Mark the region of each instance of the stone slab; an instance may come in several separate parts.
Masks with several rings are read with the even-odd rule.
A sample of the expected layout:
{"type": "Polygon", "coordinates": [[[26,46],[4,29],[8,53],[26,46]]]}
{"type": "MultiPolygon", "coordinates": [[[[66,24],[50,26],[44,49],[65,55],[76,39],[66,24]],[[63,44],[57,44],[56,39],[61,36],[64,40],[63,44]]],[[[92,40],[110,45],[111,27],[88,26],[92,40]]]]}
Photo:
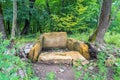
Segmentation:
{"type": "Polygon", "coordinates": [[[65,32],[52,32],[50,33],[45,33],[41,36],[43,36],[43,41],[42,42],[43,44],[43,48],[62,48],[66,47],[67,39],[67,33],[65,32]]]}
{"type": "Polygon", "coordinates": [[[49,63],[58,64],[71,64],[76,61],[79,60],[82,62],[83,61],[87,61],[89,63],[79,52],[75,51],[70,51],[66,52],[49,52],[51,53],[47,52],[41,53],[38,59],[38,62],[45,63],[51,64],[49,63]]]}

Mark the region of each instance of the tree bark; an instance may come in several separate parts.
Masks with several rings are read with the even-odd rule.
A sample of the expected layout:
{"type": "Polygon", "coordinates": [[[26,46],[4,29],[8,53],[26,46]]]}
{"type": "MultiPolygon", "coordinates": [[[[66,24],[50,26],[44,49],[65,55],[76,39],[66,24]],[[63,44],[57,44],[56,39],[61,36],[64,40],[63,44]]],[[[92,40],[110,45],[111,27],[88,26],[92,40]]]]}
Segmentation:
{"type": "Polygon", "coordinates": [[[0,31],[2,34],[2,38],[5,39],[6,37],[6,35],[4,25],[4,21],[2,9],[2,3],[0,3],[0,31]]]}
{"type": "Polygon", "coordinates": [[[110,14],[112,2],[112,0],[103,0],[102,7],[101,6],[101,11],[100,15],[97,29],[89,39],[90,42],[94,42],[102,44],[104,43],[104,37],[105,33],[109,27],[110,25],[110,14]]]}
{"type": "MultiPolygon", "coordinates": [[[[29,10],[29,19],[27,19],[25,20],[25,24],[23,29],[21,33],[21,35],[27,34],[30,27],[30,16],[32,16],[31,12],[29,10]]],[[[30,4],[29,6],[31,10],[33,8],[35,1],[36,0],[29,0],[30,4]]]]}
{"type": "Polygon", "coordinates": [[[13,0],[13,18],[12,27],[11,38],[14,39],[15,37],[15,32],[17,24],[17,0],[13,0]]]}

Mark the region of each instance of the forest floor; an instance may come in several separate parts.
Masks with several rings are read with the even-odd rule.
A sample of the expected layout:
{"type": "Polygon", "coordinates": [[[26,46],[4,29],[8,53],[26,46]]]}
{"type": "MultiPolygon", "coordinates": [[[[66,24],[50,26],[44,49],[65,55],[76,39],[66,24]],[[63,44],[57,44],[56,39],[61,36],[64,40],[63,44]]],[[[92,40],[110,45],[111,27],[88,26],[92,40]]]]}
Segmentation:
{"type": "MultiPolygon", "coordinates": [[[[114,62],[114,59],[118,59],[120,55],[119,53],[120,49],[118,48],[108,46],[110,47],[108,48],[103,48],[106,50],[102,51],[102,53],[106,52],[109,53],[109,56],[105,54],[105,55],[102,54],[98,56],[98,59],[93,59],[89,60],[89,64],[76,66],[72,65],[62,64],[51,64],[35,63],[31,63],[32,65],[32,67],[36,76],[39,77],[40,80],[114,80],[113,77],[115,73],[115,70],[114,69],[117,65],[114,64],[118,62],[114,62]],[[107,62],[108,57],[110,57],[110,64],[108,60],[108,63],[106,66],[106,60],[107,62]],[[119,52],[114,52],[117,51],[119,52]],[[106,55],[107,57],[104,56],[106,55]],[[112,64],[111,62],[112,60],[112,64]]],[[[119,65],[117,68],[119,69],[119,65]]]]}
{"type": "MultiPolygon", "coordinates": [[[[105,46],[103,45],[101,45],[101,50],[99,55],[98,53],[98,58],[96,59],[89,60],[90,63],[86,65],[81,65],[77,66],[71,65],[64,64],[66,65],[60,64],[47,64],[35,63],[31,63],[32,65],[32,67],[36,76],[39,77],[40,80],[119,80],[120,72],[119,74],[120,68],[120,48],[119,48],[115,46],[110,44],[106,44],[105,46]],[[106,66],[106,62],[108,59],[108,63],[106,66]],[[110,65],[109,63],[110,61],[110,65]]],[[[25,42],[24,40],[25,44],[23,44],[23,49],[26,45],[27,44],[33,45],[34,44],[33,41],[28,42],[30,41],[25,42]]],[[[78,38],[75,36],[73,36],[73,38],[78,38]]]]}
{"type": "Polygon", "coordinates": [[[63,65],[49,64],[44,64],[34,63],[33,66],[33,70],[35,71],[36,77],[37,75],[40,79],[41,80],[51,80],[49,77],[54,77],[51,79],[54,80],[55,77],[55,80],[76,80],[74,78],[74,74],[73,67],[70,65],[63,65]]]}
{"type": "MultiPolygon", "coordinates": [[[[95,80],[95,78],[94,78],[96,74],[98,74],[99,70],[97,64],[96,65],[96,61],[97,60],[92,60],[90,64],[93,63],[92,65],[83,66],[79,66],[75,67],[71,65],[63,64],[65,65],[61,64],[57,65],[58,64],[45,64],[37,63],[33,63],[33,66],[32,66],[36,76],[39,77],[40,80],[92,80],[88,78],[89,77],[84,75],[91,75],[91,78],[92,76],[95,80]],[[92,62],[94,61],[94,63],[92,62]]],[[[111,68],[112,67],[107,67],[108,70],[107,71],[107,80],[114,80],[113,77],[114,72],[113,71],[111,68]]],[[[106,79],[102,79],[105,80],[106,80],[106,79]]],[[[104,73],[103,74],[104,76],[104,73]]]]}

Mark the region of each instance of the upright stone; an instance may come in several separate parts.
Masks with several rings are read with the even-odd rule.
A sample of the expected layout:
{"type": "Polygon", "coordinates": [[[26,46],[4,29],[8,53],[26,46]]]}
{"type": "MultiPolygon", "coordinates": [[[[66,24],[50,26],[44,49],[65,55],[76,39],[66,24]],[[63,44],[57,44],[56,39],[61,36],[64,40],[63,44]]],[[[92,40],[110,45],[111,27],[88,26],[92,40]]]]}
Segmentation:
{"type": "Polygon", "coordinates": [[[79,51],[81,55],[87,59],[90,59],[89,49],[88,45],[83,42],[79,41],[77,41],[77,43],[76,41],[74,45],[75,51],[79,51]]]}
{"type": "Polygon", "coordinates": [[[42,45],[40,40],[39,39],[36,43],[31,49],[28,55],[28,57],[32,62],[36,62],[38,59],[40,53],[42,49],[42,45]]]}
{"type": "Polygon", "coordinates": [[[52,32],[50,33],[44,33],[43,36],[43,48],[65,48],[66,46],[67,39],[67,35],[66,32],[52,32]]]}
{"type": "Polygon", "coordinates": [[[74,43],[77,41],[75,39],[69,38],[71,39],[67,39],[67,48],[72,51],[74,51],[74,43]]]}

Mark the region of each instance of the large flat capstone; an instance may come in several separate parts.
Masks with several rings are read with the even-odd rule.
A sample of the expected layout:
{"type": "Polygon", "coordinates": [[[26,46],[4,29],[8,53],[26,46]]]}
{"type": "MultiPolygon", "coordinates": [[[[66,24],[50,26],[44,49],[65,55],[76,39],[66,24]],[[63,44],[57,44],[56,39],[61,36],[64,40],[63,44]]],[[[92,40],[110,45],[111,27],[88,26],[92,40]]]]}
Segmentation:
{"type": "Polygon", "coordinates": [[[84,64],[86,64],[90,62],[86,60],[79,52],[75,51],[69,51],[67,52],[42,52],[39,57],[38,60],[38,62],[42,63],[46,63],[51,64],[49,63],[58,64],[71,64],[77,61],[77,60],[81,60],[79,61],[84,64]],[[84,63],[84,62],[85,62],[86,63],[84,63]]]}

